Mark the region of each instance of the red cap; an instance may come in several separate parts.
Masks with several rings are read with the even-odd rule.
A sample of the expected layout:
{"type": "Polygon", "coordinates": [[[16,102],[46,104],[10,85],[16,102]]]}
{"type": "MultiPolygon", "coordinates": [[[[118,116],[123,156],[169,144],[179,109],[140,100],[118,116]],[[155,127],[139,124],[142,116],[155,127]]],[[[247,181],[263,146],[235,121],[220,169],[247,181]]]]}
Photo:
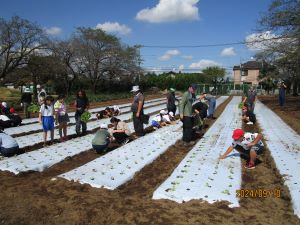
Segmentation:
{"type": "Polygon", "coordinates": [[[232,138],[235,140],[237,140],[243,136],[244,135],[244,131],[241,129],[235,129],[233,132],[232,138]]]}
{"type": "Polygon", "coordinates": [[[10,108],[10,113],[15,113],[15,109],[14,108],[10,108]]]}

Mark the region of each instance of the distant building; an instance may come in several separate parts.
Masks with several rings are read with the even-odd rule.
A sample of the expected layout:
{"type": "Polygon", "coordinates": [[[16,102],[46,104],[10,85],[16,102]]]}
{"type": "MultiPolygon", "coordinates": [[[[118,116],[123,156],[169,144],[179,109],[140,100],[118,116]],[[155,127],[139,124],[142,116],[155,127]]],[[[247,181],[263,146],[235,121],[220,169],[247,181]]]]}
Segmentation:
{"type": "Polygon", "coordinates": [[[245,84],[258,85],[259,81],[259,79],[258,78],[261,67],[261,63],[254,61],[249,61],[245,63],[238,66],[234,66],[233,68],[234,76],[234,84],[245,84]]]}

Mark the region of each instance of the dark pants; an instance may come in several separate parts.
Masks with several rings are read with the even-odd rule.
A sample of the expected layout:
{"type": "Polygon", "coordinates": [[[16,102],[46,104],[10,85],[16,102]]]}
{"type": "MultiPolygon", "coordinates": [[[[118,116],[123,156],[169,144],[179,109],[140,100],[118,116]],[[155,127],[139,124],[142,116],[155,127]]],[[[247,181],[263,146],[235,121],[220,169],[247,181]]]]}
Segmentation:
{"type": "Polygon", "coordinates": [[[134,129],[137,136],[144,136],[145,134],[144,128],[143,126],[142,115],[141,113],[139,117],[136,117],[136,113],[134,111],[133,113],[133,119],[134,129]]]}
{"type": "Polygon", "coordinates": [[[24,111],[24,115],[26,118],[30,118],[30,112],[28,110],[29,105],[30,107],[30,103],[28,103],[24,102],[23,105],[24,111]]]}
{"type": "Polygon", "coordinates": [[[192,117],[188,117],[184,116],[183,119],[183,135],[182,140],[186,142],[190,142],[192,140],[193,130],[192,132],[193,122],[192,117]]]}
{"type": "Polygon", "coordinates": [[[75,117],[76,123],[76,134],[79,135],[80,133],[81,125],[82,127],[82,132],[83,134],[86,133],[87,129],[87,125],[86,123],[81,121],[80,116],[79,117],[75,117]]]}
{"type": "Polygon", "coordinates": [[[169,106],[167,107],[168,113],[170,112],[173,112],[174,116],[176,115],[176,106],[169,106]]]}
{"type": "Polygon", "coordinates": [[[6,157],[10,157],[16,155],[16,154],[20,154],[24,153],[24,150],[20,150],[18,146],[17,147],[9,148],[5,148],[1,147],[0,149],[0,153],[4,156],[6,157]]]}
{"type": "Polygon", "coordinates": [[[285,102],[285,95],[281,94],[279,94],[279,102],[280,106],[284,106],[285,102]]]}
{"type": "Polygon", "coordinates": [[[108,141],[106,145],[92,145],[93,149],[99,154],[103,153],[104,152],[105,152],[110,142],[108,141]]]}
{"type": "Polygon", "coordinates": [[[124,142],[129,136],[125,133],[114,133],[113,135],[116,140],[116,142],[120,144],[124,142]]]}

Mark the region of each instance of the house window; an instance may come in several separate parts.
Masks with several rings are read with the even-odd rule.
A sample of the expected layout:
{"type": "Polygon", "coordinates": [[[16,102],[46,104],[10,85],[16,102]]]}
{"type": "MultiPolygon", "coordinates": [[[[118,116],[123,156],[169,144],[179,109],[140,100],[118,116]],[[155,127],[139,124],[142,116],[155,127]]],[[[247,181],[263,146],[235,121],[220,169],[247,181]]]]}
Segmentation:
{"type": "Polygon", "coordinates": [[[241,76],[248,76],[248,70],[242,70],[241,72],[241,76]]]}

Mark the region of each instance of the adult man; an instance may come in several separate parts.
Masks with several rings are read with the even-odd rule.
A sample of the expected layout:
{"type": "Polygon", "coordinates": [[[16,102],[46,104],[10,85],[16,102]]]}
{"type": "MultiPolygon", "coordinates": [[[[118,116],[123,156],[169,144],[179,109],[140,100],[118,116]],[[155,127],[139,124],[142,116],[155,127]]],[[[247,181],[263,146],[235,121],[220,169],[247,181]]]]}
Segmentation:
{"type": "Polygon", "coordinates": [[[241,129],[235,129],[233,132],[232,139],[233,137],[233,142],[231,146],[229,146],[225,153],[218,158],[223,159],[225,159],[228,154],[234,149],[238,151],[242,154],[246,155],[249,159],[245,166],[246,169],[254,169],[255,167],[255,162],[258,154],[261,154],[263,150],[264,146],[261,140],[262,140],[262,135],[259,133],[246,133],[241,129]]]}
{"type": "Polygon", "coordinates": [[[287,86],[285,85],[283,81],[281,83],[280,82],[278,86],[279,88],[279,102],[280,106],[284,106],[285,102],[286,90],[287,86]]]}
{"type": "Polygon", "coordinates": [[[133,118],[134,128],[136,135],[137,136],[144,136],[145,132],[144,133],[143,121],[144,111],[143,113],[144,101],[144,96],[139,87],[140,86],[133,86],[131,92],[133,92],[135,96],[134,97],[133,102],[131,106],[131,110],[133,114],[133,118]]]}
{"type": "Polygon", "coordinates": [[[25,89],[21,97],[21,106],[23,106],[24,111],[24,115],[26,118],[30,118],[30,111],[29,113],[28,108],[32,102],[32,95],[29,88],[25,88],[25,89]]]}
{"type": "Polygon", "coordinates": [[[248,93],[243,102],[246,103],[247,101],[248,109],[250,112],[254,112],[254,110],[256,99],[256,92],[253,87],[251,87],[248,92],[248,93]]]}
{"type": "Polygon", "coordinates": [[[180,101],[175,97],[175,90],[174,88],[170,88],[170,90],[167,95],[167,108],[168,112],[173,112],[174,116],[176,112],[176,106],[175,101],[179,101],[178,102],[180,101]]]}
{"type": "Polygon", "coordinates": [[[181,100],[179,104],[179,108],[180,118],[183,123],[183,135],[182,140],[186,146],[188,145],[192,145],[196,142],[190,140],[192,140],[193,133],[192,129],[193,125],[192,112],[192,107],[193,99],[192,95],[196,93],[195,92],[197,88],[196,84],[192,84],[190,85],[189,85],[188,89],[183,95],[181,100]]]}
{"type": "Polygon", "coordinates": [[[215,117],[213,115],[215,111],[216,107],[216,97],[210,94],[208,94],[204,92],[202,95],[204,99],[208,101],[208,113],[207,118],[210,118],[215,119],[215,117]]]}

